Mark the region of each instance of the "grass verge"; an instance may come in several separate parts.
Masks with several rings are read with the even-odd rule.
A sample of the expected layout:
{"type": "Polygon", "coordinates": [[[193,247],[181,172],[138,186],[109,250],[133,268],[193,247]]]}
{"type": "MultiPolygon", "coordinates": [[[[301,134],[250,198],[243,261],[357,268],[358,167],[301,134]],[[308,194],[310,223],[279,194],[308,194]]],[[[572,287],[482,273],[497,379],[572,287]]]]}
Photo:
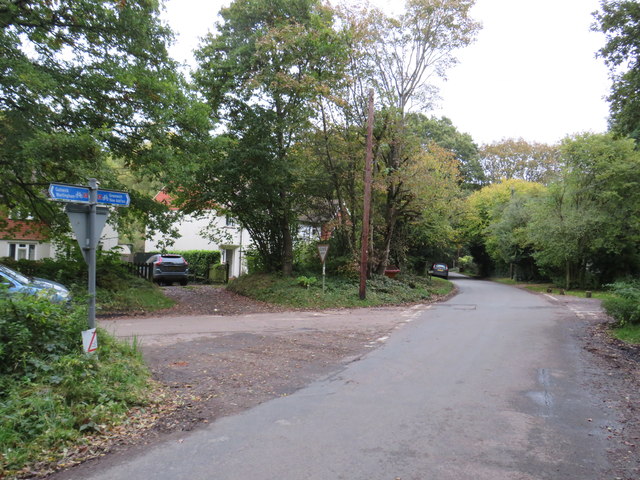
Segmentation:
{"type": "Polygon", "coordinates": [[[625,325],[623,326],[616,327],[611,330],[612,335],[616,338],[627,343],[636,345],[640,344],[640,325],[625,325]]]}
{"type": "Polygon", "coordinates": [[[54,470],[56,464],[69,464],[73,455],[84,448],[84,456],[90,456],[96,448],[98,438],[126,420],[131,409],[152,404],[152,385],[149,372],[135,344],[122,343],[103,330],[98,331],[98,352],[89,356],[83,352],[80,332],[86,328],[86,310],[81,307],[54,305],[44,298],[13,296],[0,299],[0,368],[0,470],[8,478],[32,478],[34,469],[39,473],[54,470]]]}
{"type": "Polygon", "coordinates": [[[452,291],[453,286],[450,282],[437,278],[401,275],[393,279],[383,276],[375,276],[367,281],[366,300],[359,300],[359,280],[330,277],[325,278],[324,290],[321,277],[303,276],[287,278],[273,275],[246,275],[235,280],[226,287],[235,292],[254,299],[292,308],[305,309],[322,309],[333,308],[366,307],[426,301],[435,297],[445,295],[452,291]]]}
{"type": "Polygon", "coordinates": [[[591,291],[591,298],[594,298],[602,300],[609,298],[612,296],[611,292],[600,290],[590,290],[578,289],[566,290],[549,283],[532,283],[520,282],[507,278],[492,278],[493,281],[508,285],[518,285],[522,286],[528,290],[543,293],[547,293],[550,289],[552,294],[559,294],[563,290],[565,295],[573,296],[583,298],[587,297],[587,291],[591,291]]]}
{"type": "Polygon", "coordinates": [[[103,315],[125,313],[130,314],[141,313],[169,308],[176,303],[164,295],[159,287],[141,278],[130,277],[122,280],[121,285],[110,289],[98,288],[96,299],[97,305],[97,313],[103,315]]]}

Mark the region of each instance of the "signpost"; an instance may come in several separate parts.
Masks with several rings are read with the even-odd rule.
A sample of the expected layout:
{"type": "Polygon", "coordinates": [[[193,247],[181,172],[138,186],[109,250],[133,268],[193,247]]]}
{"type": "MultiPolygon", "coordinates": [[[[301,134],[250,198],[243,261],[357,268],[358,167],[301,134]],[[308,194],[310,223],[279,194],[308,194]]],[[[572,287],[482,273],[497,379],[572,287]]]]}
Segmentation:
{"type": "MultiPolygon", "coordinates": [[[[51,199],[55,201],[67,202],[65,209],[88,267],[88,288],[89,304],[88,321],[89,329],[95,329],[96,293],[96,251],[100,237],[108,216],[108,208],[97,204],[120,207],[129,206],[130,202],[129,194],[125,192],[104,190],[99,190],[97,179],[90,178],[88,187],[76,185],[58,184],[50,184],[48,191],[51,199]]],[[[97,348],[97,341],[94,333],[89,340],[90,347],[84,349],[93,353],[97,348]]]]}
{"type": "MultiPolygon", "coordinates": [[[[52,200],[76,203],[81,203],[90,204],[90,188],[82,186],[62,184],[50,184],[49,189],[49,196],[52,200]]],[[[130,197],[128,193],[124,192],[97,189],[97,198],[96,202],[99,204],[115,206],[130,206],[130,197]]]]}
{"type": "Polygon", "coordinates": [[[323,295],[325,291],[325,275],[326,271],[325,266],[325,261],[329,246],[328,244],[318,244],[318,250],[322,263],[322,273],[323,279],[322,283],[323,289],[323,295]]]}

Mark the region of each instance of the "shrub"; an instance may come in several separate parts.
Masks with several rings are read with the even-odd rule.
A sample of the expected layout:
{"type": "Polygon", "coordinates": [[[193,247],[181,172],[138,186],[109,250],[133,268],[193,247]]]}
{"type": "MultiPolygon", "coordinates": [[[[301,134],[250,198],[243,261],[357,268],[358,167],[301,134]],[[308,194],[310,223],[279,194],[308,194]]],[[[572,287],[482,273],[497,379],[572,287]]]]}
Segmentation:
{"type": "Polygon", "coordinates": [[[631,324],[640,324],[640,281],[636,280],[630,281],[622,281],[609,285],[615,296],[607,298],[603,301],[603,306],[608,314],[618,321],[620,325],[631,324]]]}
{"type": "Polygon", "coordinates": [[[82,436],[107,429],[110,424],[125,419],[124,415],[132,406],[148,404],[150,389],[149,374],[136,347],[121,343],[102,330],[98,330],[99,354],[87,355],[82,351],[81,331],[86,329],[86,311],[82,308],[53,304],[43,298],[24,295],[0,295],[0,419],[0,470],[12,479],[27,465],[42,461],[53,462],[62,457],[67,446],[85,441],[82,436]]]}
{"type": "Polygon", "coordinates": [[[73,309],[66,305],[54,304],[44,297],[17,294],[0,296],[0,374],[13,374],[30,376],[51,356],[58,357],[78,350],[81,330],[86,329],[86,317],[81,309],[73,309]]]}
{"type": "Polygon", "coordinates": [[[209,280],[215,283],[223,283],[227,281],[227,265],[219,263],[214,265],[210,272],[209,280]]]}
{"type": "Polygon", "coordinates": [[[477,272],[477,268],[475,264],[472,256],[466,255],[458,258],[458,264],[460,272],[468,272],[475,273],[477,272]]]}
{"type": "Polygon", "coordinates": [[[302,286],[308,289],[311,286],[317,283],[318,281],[319,280],[315,277],[298,276],[296,280],[300,286],[302,286]]]}

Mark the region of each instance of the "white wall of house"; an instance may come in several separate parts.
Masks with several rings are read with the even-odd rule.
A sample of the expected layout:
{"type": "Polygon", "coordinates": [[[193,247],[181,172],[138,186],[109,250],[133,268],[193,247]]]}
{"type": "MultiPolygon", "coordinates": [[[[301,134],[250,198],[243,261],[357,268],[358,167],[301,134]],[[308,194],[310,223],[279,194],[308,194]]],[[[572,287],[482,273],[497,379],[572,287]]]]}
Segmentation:
{"type": "Polygon", "coordinates": [[[14,239],[8,240],[0,240],[0,257],[8,257],[17,260],[21,259],[38,260],[51,257],[52,247],[50,243],[45,243],[34,240],[28,240],[14,239]]]}
{"type": "MultiPolygon", "coordinates": [[[[23,259],[32,260],[41,260],[45,258],[56,258],[60,254],[54,245],[48,242],[15,238],[17,239],[6,239],[0,240],[0,257],[8,257],[17,260],[23,259]]],[[[105,250],[110,251],[118,247],[119,236],[117,231],[109,224],[104,227],[100,241],[101,248],[105,250]]]]}
{"type": "Polygon", "coordinates": [[[158,252],[164,249],[168,251],[197,250],[219,250],[221,254],[221,262],[230,264],[229,273],[230,277],[237,277],[247,272],[245,253],[251,242],[248,232],[237,225],[227,217],[219,216],[213,212],[208,215],[198,217],[186,215],[175,226],[180,236],[175,239],[158,234],[145,242],[145,252],[158,252]],[[207,235],[207,231],[214,235],[207,235]],[[172,240],[173,244],[168,245],[172,240]]]}

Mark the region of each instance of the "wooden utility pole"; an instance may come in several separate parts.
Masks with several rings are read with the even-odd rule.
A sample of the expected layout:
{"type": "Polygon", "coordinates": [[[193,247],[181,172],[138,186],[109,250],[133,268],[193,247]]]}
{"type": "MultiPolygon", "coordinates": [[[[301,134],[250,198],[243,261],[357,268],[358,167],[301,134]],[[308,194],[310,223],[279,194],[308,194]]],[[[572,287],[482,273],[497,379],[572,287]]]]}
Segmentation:
{"type": "Polygon", "coordinates": [[[368,246],[370,219],[371,199],[372,170],[373,150],[373,133],[374,111],[374,91],[370,88],[369,93],[366,148],[365,168],[364,181],[364,199],[363,218],[361,242],[360,282],[359,297],[362,301],[366,298],[366,285],[368,261],[368,246]]]}

